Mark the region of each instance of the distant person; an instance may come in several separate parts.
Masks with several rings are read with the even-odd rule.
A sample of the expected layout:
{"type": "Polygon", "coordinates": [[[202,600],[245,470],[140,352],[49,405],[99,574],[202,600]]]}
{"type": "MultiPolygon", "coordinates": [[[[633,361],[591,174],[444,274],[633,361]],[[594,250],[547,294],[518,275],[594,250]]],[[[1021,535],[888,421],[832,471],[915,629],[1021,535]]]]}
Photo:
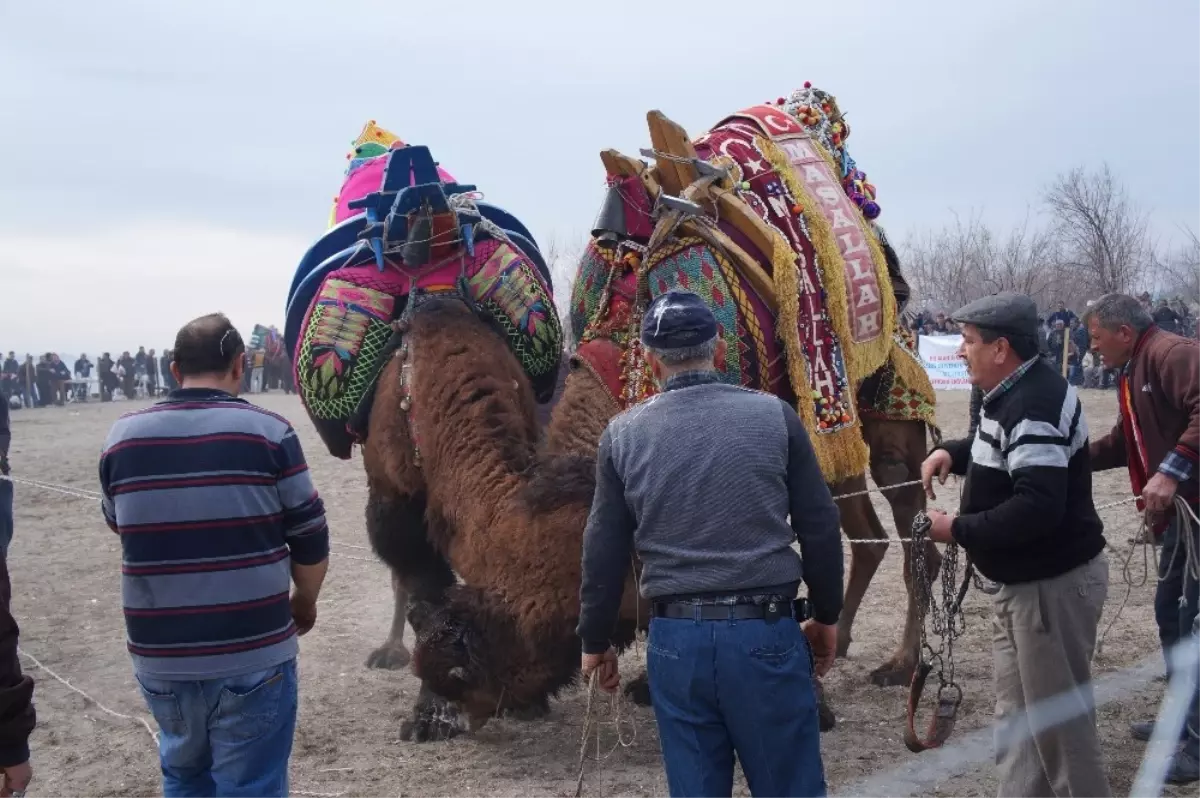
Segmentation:
{"type": "Polygon", "coordinates": [[[1161,298],[1157,306],[1151,315],[1153,320],[1161,329],[1174,334],[1179,334],[1180,328],[1181,317],[1169,304],[1167,298],[1161,298]]]}
{"type": "Polygon", "coordinates": [[[135,360],[126,349],[117,362],[117,375],[120,380],[121,390],[127,400],[131,400],[136,398],[136,387],[137,381],[135,360]]]}
{"type": "Polygon", "coordinates": [[[152,406],[123,416],[111,428],[100,462],[103,513],[108,525],[122,537],[125,623],[136,679],[161,730],[160,759],[165,796],[287,796],[289,766],[298,702],[297,638],[315,625],[318,598],[328,565],[329,539],[323,504],[313,485],[297,435],[287,420],[237,397],[244,366],[242,339],[225,315],[215,314],[189,321],[177,334],[171,368],[181,387],[152,406]]]}
{"type": "Polygon", "coordinates": [[[1061,320],[1064,326],[1069,328],[1073,322],[1078,320],[1074,312],[1067,308],[1064,301],[1057,300],[1055,311],[1048,316],[1048,326],[1053,327],[1056,321],[1061,320]]]}
{"type": "Polygon", "coordinates": [[[147,354],[146,359],[146,381],[147,395],[152,398],[158,396],[159,376],[159,362],[154,349],[150,349],[147,354]]]}
{"type": "Polygon", "coordinates": [[[104,352],[98,361],[97,372],[100,385],[100,397],[102,402],[112,401],[114,392],[119,386],[119,380],[115,370],[115,364],[109,352],[104,352]]]}
{"type": "Polygon", "coordinates": [[[86,402],[89,397],[89,385],[90,375],[93,365],[88,358],[86,354],[82,354],[74,363],[74,374],[75,378],[84,384],[76,391],[76,395],[79,400],[86,402]]]}

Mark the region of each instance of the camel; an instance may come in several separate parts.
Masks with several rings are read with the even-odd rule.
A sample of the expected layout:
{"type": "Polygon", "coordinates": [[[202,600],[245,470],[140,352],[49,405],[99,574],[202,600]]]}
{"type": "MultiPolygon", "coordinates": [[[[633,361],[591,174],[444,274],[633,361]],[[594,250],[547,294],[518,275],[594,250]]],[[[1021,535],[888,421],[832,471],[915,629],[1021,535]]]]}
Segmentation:
{"type": "MultiPolygon", "coordinates": [[[[372,549],[391,568],[395,617],[388,640],[368,657],[368,667],[401,668],[412,658],[402,641],[405,614],[418,634],[426,625],[407,606],[436,607],[448,595],[479,583],[494,595],[506,595],[494,567],[504,553],[491,550],[487,534],[506,489],[530,466],[537,440],[536,406],[552,396],[561,361],[561,327],[552,305],[552,288],[545,263],[526,227],[502,209],[474,200],[475,187],[456,183],[424,147],[408,146],[369,123],[356,145],[329,231],[303,256],[289,293],[285,341],[295,363],[297,388],[309,417],[332,455],[348,460],[355,445],[360,445],[369,488],[366,521],[372,549]]],[[[462,730],[454,707],[424,684],[400,736],[420,740],[450,736],[462,730]]]]}
{"type": "MultiPolygon", "coordinates": [[[[743,385],[773,392],[795,405],[809,425],[819,459],[842,513],[842,527],[851,539],[883,540],[888,537],[866,494],[866,469],[884,490],[900,535],[905,538],[925,500],[919,485],[887,489],[918,478],[928,430],[938,437],[930,406],[914,419],[907,405],[888,415],[892,390],[907,398],[920,387],[931,401],[932,389],[898,329],[891,335],[905,289],[895,254],[871,220],[878,212],[873,190],[858,171],[853,184],[869,241],[850,243],[867,251],[879,247],[873,263],[883,295],[873,297],[884,324],[873,345],[845,355],[853,370],[841,393],[858,401],[858,407],[807,401],[813,378],[812,345],[806,350],[792,340],[805,268],[818,262],[808,234],[820,241],[820,219],[793,196],[781,208],[803,222],[780,222],[778,205],[762,197],[745,177],[765,171],[764,159],[775,176],[790,168],[767,139],[771,129],[748,129],[743,114],[723,128],[756,141],[770,157],[731,159],[729,146],[703,160],[681,129],[656,111],[649,114],[655,169],[611,151],[602,154],[612,187],[576,279],[572,311],[575,338],[582,344],[570,359],[571,371],[553,410],[542,453],[507,489],[484,534],[469,524],[456,532],[465,540],[486,534],[501,560],[438,603],[415,601],[410,612],[417,638],[412,665],[433,691],[464,708],[474,729],[497,709],[538,707],[575,677],[580,647],[573,633],[577,621],[581,541],[594,484],[594,457],[599,437],[611,417],[653,393],[633,334],[650,291],[671,288],[677,276],[654,268],[672,258],[721,277],[725,290],[710,300],[723,306],[737,299],[723,336],[760,322],[758,359],[739,375],[743,385]],[[756,319],[751,295],[770,312],[756,319]],[[771,360],[773,341],[783,338],[783,350],[771,360]]],[[[904,577],[908,594],[907,616],[897,649],[869,677],[878,685],[908,684],[918,661],[920,633],[909,546],[904,545],[904,577]]],[[[860,603],[889,546],[885,543],[852,543],[849,577],[839,629],[838,655],[846,656],[860,603]]],[[[635,595],[636,567],[633,563],[614,643],[620,650],[647,621],[646,604],[635,595]]],[[[836,327],[847,306],[828,305],[808,312],[836,327]]],[[[821,285],[839,280],[828,248],[821,250],[821,285]]],[[[832,118],[849,134],[829,95],[820,94],[825,110],[819,120],[827,129],[832,118]]],[[[941,554],[927,543],[925,560],[936,573],[941,554]]],[[[773,106],[756,111],[786,128],[773,106]]],[[[838,202],[840,187],[818,195],[821,202],[838,202]]],[[[853,222],[839,205],[834,220],[853,222]]],[[[839,336],[848,351],[850,338],[843,328],[839,336]]],[[[762,193],[781,194],[770,183],[762,193]]],[[[790,196],[804,190],[789,184],[790,196]]]]}

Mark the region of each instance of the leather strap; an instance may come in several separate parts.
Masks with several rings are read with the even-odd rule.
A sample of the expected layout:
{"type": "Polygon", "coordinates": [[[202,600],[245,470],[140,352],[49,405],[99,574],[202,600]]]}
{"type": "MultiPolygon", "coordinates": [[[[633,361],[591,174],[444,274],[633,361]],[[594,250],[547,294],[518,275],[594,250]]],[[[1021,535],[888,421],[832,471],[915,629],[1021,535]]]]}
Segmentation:
{"type": "Polygon", "coordinates": [[[955,685],[950,685],[951,690],[939,689],[936,708],[929,724],[925,738],[918,737],[915,728],[916,713],[923,694],[928,677],[932,670],[932,664],[922,660],[915,669],[909,691],[907,710],[907,719],[904,737],[905,746],[912,752],[917,753],[939,747],[949,738],[954,728],[957,710],[962,700],[961,690],[955,685]]]}
{"type": "Polygon", "coordinates": [[[686,602],[654,602],[652,608],[653,616],[660,618],[693,620],[724,620],[777,619],[781,617],[793,618],[793,605],[791,601],[779,601],[766,604],[694,604],[686,602]]]}

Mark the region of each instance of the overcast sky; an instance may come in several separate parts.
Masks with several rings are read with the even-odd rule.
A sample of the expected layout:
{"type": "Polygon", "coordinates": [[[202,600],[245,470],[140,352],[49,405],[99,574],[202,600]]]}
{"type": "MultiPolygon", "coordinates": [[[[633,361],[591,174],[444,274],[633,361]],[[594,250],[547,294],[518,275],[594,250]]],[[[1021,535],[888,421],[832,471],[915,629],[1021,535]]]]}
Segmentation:
{"type": "Polygon", "coordinates": [[[893,239],[948,221],[951,210],[980,212],[995,226],[1016,223],[1057,171],[1108,161],[1166,239],[1200,217],[1200,6],[1193,0],[996,0],[992,2],[691,2],[451,2],[268,0],[67,0],[54,3],[0,0],[0,350],[73,352],[168,347],[182,321],[222,309],[247,333],[254,323],[282,325],[285,294],[298,258],[324,230],[351,140],[372,117],[410,143],[427,144],[446,168],[525,221],[542,244],[576,245],[590,227],[603,195],[600,150],[613,146],[631,155],[649,144],[644,113],[657,107],[697,136],[729,112],[788,93],[806,80],[835,94],[852,125],[849,149],[879,191],[883,224],[893,239]]]}

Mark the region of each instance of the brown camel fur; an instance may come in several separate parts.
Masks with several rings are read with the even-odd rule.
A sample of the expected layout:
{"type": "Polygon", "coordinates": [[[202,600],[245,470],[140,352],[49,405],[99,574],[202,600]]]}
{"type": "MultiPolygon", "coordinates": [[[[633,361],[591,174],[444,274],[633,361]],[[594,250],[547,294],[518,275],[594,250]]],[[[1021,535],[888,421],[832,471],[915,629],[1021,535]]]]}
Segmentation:
{"type": "MultiPolygon", "coordinates": [[[[363,454],[369,489],[366,526],[375,552],[392,568],[396,604],[391,637],[367,661],[373,667],[401,668],[410,658],[402,643],[405,608],[410,602],[426,609],[409,617],[418,636],[430,611],[462,588],[455,587],[455,572],[468,584],[485,586],[501,602],[524,600],[504,582],[513,550],[523,545],[521,526],[512,524],[505,508],[521,485],[519,477],[531,464],[537,441],[534,398],[526,376],[502,338],[458,300],[428,300],[413,312],[407,332],[411,363],[411,412],[405,413],[401,379],[402,359],[396,356],[384,367],[373,404],[363,454]],[[420,466],[415,459],[413,427],[420,450],[420,466]]],[[[402,738],[421,740],[450,735],[460,730],[454,709],[423,684],[412,719],[402,728],[402,738]]]]}
{"type": "MultiPolygon", "coordinates": [[[[542,456],[504,492],[507,502],[495,515],[484,545],[491,545],[487,570],[465,580],[471,585],[452,588],[442,604],[415,603],[411,617],[419,634],[413,668],[436,693],[464,707],[474,729],[499,709],[544,708],[547,700],[576,677],[580,647],[574,632],[577,623],[582,536],[594,489],[594,458],[600,434],[619,408],[595,376],[572,359],[572,370],[553,412],[542,456]]],[[[921,422],[864,420],[864,434],[870,447],[872,475],[878,485],[887,486],[916,479],[925,453],[925,425],[921,422]]],[[[845,655],[855,615],[888,544],[851,543],[852,558],[844,611],[839,626],[839,654],[845,655]]],[[[920,636],[909,568],[910,550],[905,546],[905,578],[909,593],[908,615],[899,649],[871,675],[876,684],[907,684],[917,661],[920,636]]],[[[867,495],[838,500],[844,529],[855,538],[887,539],[867,495]]],[[[631,641],[635,630],[648,624],[647,605],[636,597],[636,572],[627,581],[615,642],[620,650],[631,641]]],[[[886,492],[899,530],[907,538],[914,514],[925,506],[923,492],[916,486],[886,492]]],[[[831,487],[835,496],[866,489],[864,475],[831,487]]],[[[635,699],[647,700],[643,676],[628,685],[635,699]]],[[[834,721],[822,694],[822,728],[831,728],[834,721]]],[[[926,550],[933,569],[941,560],[932,544],[926,550]]]]}

